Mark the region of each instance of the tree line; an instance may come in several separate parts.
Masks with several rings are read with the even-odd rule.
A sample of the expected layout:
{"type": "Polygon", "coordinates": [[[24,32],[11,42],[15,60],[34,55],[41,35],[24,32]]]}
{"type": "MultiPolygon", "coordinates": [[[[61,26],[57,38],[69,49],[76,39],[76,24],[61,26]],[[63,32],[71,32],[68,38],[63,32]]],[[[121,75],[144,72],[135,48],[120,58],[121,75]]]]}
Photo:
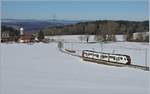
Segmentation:
{"type": "Polygon", "coordinates": [[[47,35],[69,35],[84,34],[95,35],[99,33],[114,34],[125,34],[139,32],[148,32],[149,28],[149,21],[120,21],[104,20],[100,20],[98,21],[81,22],[80,22],[76,24],[73,25],[61,26],[52,27],[43,29],[44,33],[47,35]]]}
{"type": "Polygon", "coordinates": [[[79,23],[73,25],[61,26],[52,27],[43,29],[43,31],[45,35],[96,35],[98,40],[100,39],[103,40],[115,40],[114,35],[126,35],[126,39],[129,40],[131,40],[133,36],[133,33],[140,32],[148,32],[149,30],[149,21],[125,21],[119,20],[121,21],[105,20],[98,20],[96,21],[79,22],[79,23]]]}

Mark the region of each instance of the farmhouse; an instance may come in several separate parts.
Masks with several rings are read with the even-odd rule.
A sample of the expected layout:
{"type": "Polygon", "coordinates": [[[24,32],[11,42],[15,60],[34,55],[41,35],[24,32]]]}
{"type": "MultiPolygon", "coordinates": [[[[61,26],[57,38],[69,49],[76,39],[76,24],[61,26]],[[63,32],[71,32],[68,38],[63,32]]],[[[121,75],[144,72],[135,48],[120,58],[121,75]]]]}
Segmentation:
{"type": "Polygon", "coordinates": [[[21,35],[20,36],[19,42],[21,43],[25,43],[32,42],[34,41],[34,37],[31,33],[27,32],[25,32],[21,35]]]}
{"type": "Polygon", "coordinates": [[[133,40],[147,40],[145,39],[149,36],[149,32],[135,32],[137,33],[133,33],[133,40]]]}
{"type": "Polygon", "coordinates": [[[9,31],[4,31],[6,32],[1,32],[1,40],[2,42],[9,41],[9,36],[10,38],[9,31]]]}
{"type": "Polygon", "coordinates": [[[11,33],[11,31],[4,31],[2,32],[1,33],[1,42],[7,42],[14,41],[18,41],[19,36],[11,33]]]}

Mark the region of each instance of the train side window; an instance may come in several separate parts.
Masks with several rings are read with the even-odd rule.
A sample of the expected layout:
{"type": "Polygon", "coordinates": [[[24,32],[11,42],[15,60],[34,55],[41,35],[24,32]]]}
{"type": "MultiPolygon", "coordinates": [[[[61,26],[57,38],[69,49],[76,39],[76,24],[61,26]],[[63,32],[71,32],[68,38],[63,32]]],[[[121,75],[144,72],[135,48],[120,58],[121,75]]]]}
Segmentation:
{"type": "Polygon", "coordinates": [[[115,56],[113,59],[115,60],[115,56]]]}
{"type": "Polygon", "coordinates": [[[115,60],[115,57],[113,56],[109,56],[109,58],[113,58],[111,59],[115,60]]]}
{"type": "Polygon", "coordinates": [[[93,54],[93,56],[98,57],[98,55],[97,54],[93,54]]]}
{"type": "Polygon", "coordinates": [[[99,56],[100,55],[96,55],[97,59],[99,56]]]}

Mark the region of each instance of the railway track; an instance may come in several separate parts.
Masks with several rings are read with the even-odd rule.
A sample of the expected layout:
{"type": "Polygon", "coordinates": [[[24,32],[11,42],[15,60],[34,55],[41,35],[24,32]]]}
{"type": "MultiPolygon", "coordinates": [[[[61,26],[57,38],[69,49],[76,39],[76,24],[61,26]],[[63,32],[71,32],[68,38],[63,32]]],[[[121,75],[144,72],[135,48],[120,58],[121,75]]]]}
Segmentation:
{"type": "Polygon", "coordinates": [[[137,65],[132,64],[128,65],[120,63],[115,63],[104,61],[97,60],[93,59],[85,58],[81,57],[83,60],[92,62],[93,63],[102,64],[111,66],[122,67],[128,67],[132,68],[141,69],[147,71],[149,71],[149,67],[145,66],[137,65]]]}
{"type": "Polygon", "coordinates": [[[141,69],[147,71],[149,71],[149,67],[145,66],[137,65],[132,64],[128,65],[120,63],[115,63],[104,61],[97,60],[93,59],[85,58],[79,55],[77,55],[67,51],[68,50],[60,49],[61,52],[69,54],[73,56],[79,57],[86,61],[89,61],[93,63],[102,64],[111,66],[122,67],[128,67],[132,68],[141,69]]]}
{"type": "Polygon", "coordinates": [[[86,61],[89,61],[93,63],[102,64],[111,66],[122,67],[127,67],[139,69],[146,71],[149,71],[149,67],[145,66],[138,65],[132,64],[129,65],[120,63],[116,63],[105,61],[97,60],[83,57],[79,55],[75,54],[74,53],[76,51],[68,51],[67,49],[63,49],[63,47],[59,47],[58,45],[59,50],[64,53],[74,56],[79,57],[86,61]],[[72,52],[73,52],[73,53],[72,53],[72,52]]]}
{"type": "Polygon", "coordinates": [[[149,71],[149,67],[145,66],[137,65],[129,64],[131,65],[125,65],[128,67],[140,69],[147,71],[149,71]]]}

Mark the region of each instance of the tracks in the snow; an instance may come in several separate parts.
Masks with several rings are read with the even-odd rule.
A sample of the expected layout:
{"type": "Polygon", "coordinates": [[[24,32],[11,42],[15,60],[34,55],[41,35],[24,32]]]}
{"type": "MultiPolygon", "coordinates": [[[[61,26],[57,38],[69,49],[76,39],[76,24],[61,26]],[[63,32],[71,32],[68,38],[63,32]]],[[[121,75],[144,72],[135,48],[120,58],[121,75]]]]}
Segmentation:
{"type": "Polygon", "coordinates": [[[105,61],[97,60],[90,58],[85,58],[79,55],[75,54],[75,51],[73,50],[64,49],[63,47],[63,43],[62,42],[58,42],[58,47],[61,52],[74,56],[79,57],[86,61],[89,61],[94,63],[107,65],[111,66],[122,67],[128,67],[132,68],[141,69],[147,71],[149,71],[149,67],[145,66],[138,65],[132,64],[128,65],[120,63],[114,63],[105,61]]]}

